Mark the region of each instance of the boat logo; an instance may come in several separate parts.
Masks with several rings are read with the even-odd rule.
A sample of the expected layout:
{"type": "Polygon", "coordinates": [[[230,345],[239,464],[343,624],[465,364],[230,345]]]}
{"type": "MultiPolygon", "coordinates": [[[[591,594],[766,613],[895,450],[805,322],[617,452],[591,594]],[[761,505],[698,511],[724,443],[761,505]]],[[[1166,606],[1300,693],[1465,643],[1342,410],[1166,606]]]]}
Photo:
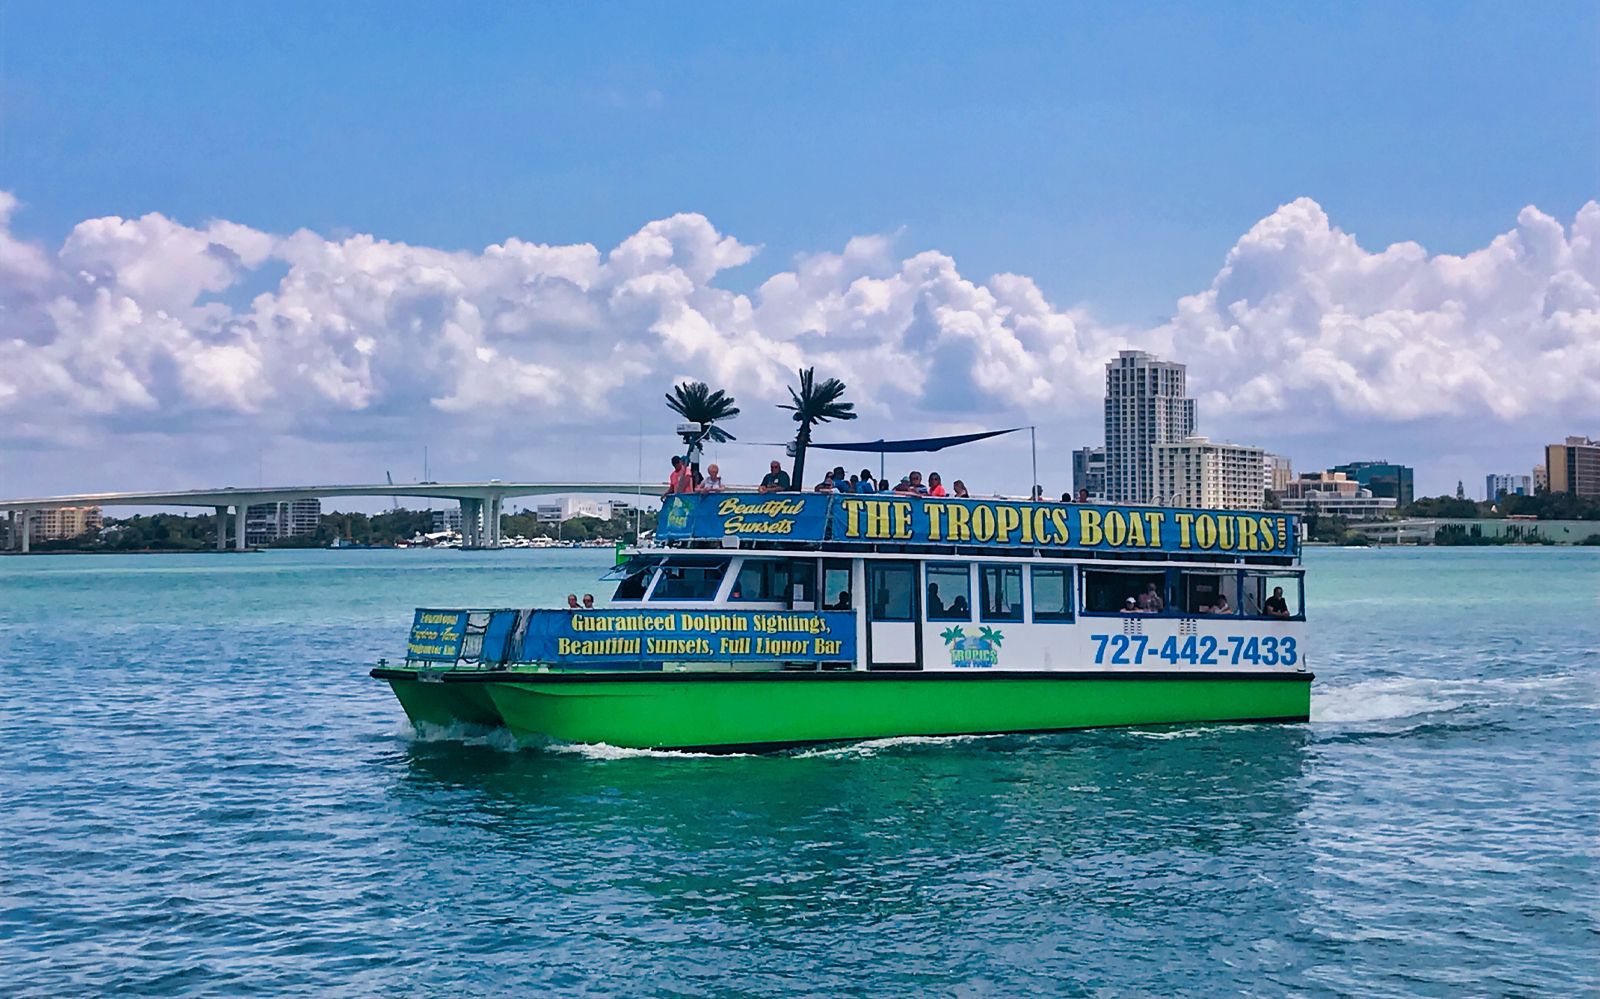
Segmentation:
{"type": "Polygon", "coordinates": [[[989,668],[999,665],[999,652],[1004,636],[999,630],[985,626],[980,627],[978,636],[967,636],[962,626],[951,626],[940,633],[949,650],[952,666],[958,668],[989,668]]]}
{"type": "Polygon", "coordinates": [[[691,505],[685,498],[674,496],[665,514],[665,523],[668,528],[677,529],[687,529],[691,505]]]}

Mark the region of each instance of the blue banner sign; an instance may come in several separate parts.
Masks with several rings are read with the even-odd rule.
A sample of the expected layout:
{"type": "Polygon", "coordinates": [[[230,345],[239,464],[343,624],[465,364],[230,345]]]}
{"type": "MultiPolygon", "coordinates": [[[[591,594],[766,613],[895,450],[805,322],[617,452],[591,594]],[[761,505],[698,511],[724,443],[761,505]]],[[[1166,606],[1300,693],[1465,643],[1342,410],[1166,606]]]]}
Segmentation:
{"type": "Polygon", "coordinates": [[[767,541],[794,541],[821,540],[825,530],[831,496],[824,494],[722,494],[692,495],[687,494],[666,497],[655,534],[659,540],[719,539],[728,536],[767,541]]]}
{"type": "Polygon", "coordinates": [[[1292,556],[1298,553],[1298,528],[1292,515],[1267,511],[1237,511],[851,494],[727,494],[703,496],[671,496],[665,501],[657,537],[664,541],[734,537],[752,541],[821,542],[960,545],[976,547],[1087,551],[1230,554],[1240,556],[1292,556]]]}
{"type": "Polygon", "coordinates": [[[407,659],[456,662],[461,656],[468,620],[468,611],[416,609],[408,643],[407,659]]]}
{"type": "Polygon", "coordinates": [[[626,610],[533,610],[530,615],[517,661],[561,666],[609,662],[694,662],[727,661],[770,663],[852,661],[856,658],[855,617],[851,612],[769,611],[626,610]]]}

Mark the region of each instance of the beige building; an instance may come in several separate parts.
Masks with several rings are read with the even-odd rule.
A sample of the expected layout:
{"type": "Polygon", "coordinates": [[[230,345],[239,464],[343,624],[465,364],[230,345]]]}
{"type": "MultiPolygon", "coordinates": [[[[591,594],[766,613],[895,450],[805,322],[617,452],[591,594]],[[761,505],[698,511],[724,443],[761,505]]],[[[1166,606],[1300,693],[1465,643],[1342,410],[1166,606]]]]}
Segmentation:
{"type": "Polygon", "coordinates": [[[1264,503],[1265,453],[1261,448],[1210,441],[1203,437],[1189,437],[1184,440],[1153,445],[1155,493],[1151,500],[1160,505],[1221,509],[1260,509],[1264,503]]]}
{"type": "Polygon", "coordinates": [[[89,532],[98,532],[104,524],[100,506],[82,506],[30,511],[30,539],[33,543],[74,538],[89,532]]]}
{"type": "Polygon", "coordinates": [[[1263,484],[1265,489],[1278,496],[1282,496],[1288,485],[1294,478],[1291,459],[1286,456],[1267,453],[1263,455],[1263,484]]]}
{"type": "Polygon", "coordinates": [[[1546,447],[1546,470],[1549,491],[1553,493],[1568,493],[1587,498],[1600,498],[1600,441],[1578,436],[1568,436],[1563,444],[1553,444],[1546,447]]]}
{"type": "Polygon", "coordinates": [[[1317,514],[1342,517],[1353,522],[1383,519],[1396,511],[1398,500],[1393,497],[1376,497],[1358,481],[1341,472],[1327,471],[1308,473],[1288,483],[1279,496],[1281,508],[1287,512],[1301,514],[1317,514]]]}

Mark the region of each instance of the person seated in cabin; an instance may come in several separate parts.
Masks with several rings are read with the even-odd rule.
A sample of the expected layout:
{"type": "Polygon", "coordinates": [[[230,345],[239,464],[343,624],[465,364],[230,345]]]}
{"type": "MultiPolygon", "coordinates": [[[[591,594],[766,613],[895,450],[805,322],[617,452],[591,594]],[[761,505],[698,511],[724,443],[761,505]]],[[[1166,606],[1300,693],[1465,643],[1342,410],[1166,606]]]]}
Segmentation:
{"type": "Polygon", "coordinates": [[[1080,488],[1077,493],[1077,502],[1080,504],[1086,504],[1090,502],[1089,491],[1085,488],[1080,488]]]}
{"type": "Polygon", "coordinates": [[[594,609],[595,599],[592,593],[586,593],[582,599],[582,605],[584,609],[594,609]]]}
{"type": "Polygon", "coordinates": [[[761,481],[758,491],[762,493],[769,493],[789,491],[792,487],[788,474],[783,470],[780,461],[774,460],[770,464],[770,471],[761,481]]]}
{"type": "Polygon", "coordinates": [[[1158,591],[1157,584],[1151,582],[1146,585],[1145,591],[1139,595],[1136,603],[1138,611],[1144,613],[1161,613],[1164,609],[1164,602],[1158,591]]]}
{"type": "Polygon", "coordinates": [[[576,593],[569,593],[567,597],[567,609],[581,609],[576,593]]]}
{"type": "Polygon", "coordinates": [[[1126,600],[1120,612],[1124,614],[1136,614],[1141,612],[1134,597],[1130,596],[1126,600]]]}
{"type": "Polygon", "coordinates": [[[838,595],[836,601],[831,605],[824,605],[824,610],[832,610],[847,611],[851,609],[851,602],[849,590],[841,590],[838,595]]]}
{"type": "Polygon", "coordinates": [[[1225,594],[1219,593],[1214,601],[1208,608],[1202,607],[1201,612],[1206,613],[1231,615],[1233,612],[1229,601],[1225,594]]]}
{"type": "Polygon", "coordinates": [[[942,484],[942,480],[938,472],[930,472],[928,480],[928,488],[927,495],[934,497],[944,497],[948,495],[942,484]]]}
{"type": "Polygon", "coordinates": [[[964,595],[958,594],[952,601],[948,608],[948,614],[955,616],[963,616],[970,617],[970,611],[967,599],[964,595]]]}
{"type": "Polygon", "coordinates": [[[952,495],[957,498],[970,498],[967,488],[962,480],[958,480],[953,481],[952,491],[952,495]]]}
{"type": "Polygon", "coordinates": [[[856,492],[866,494],[877,493],[877,484],[875,476],[869,470],[864,468],[860,473],[857,485],[856,492]]]}
{"type": "Polygon", "coordinates": [[[1291,616],[1285,599],[1283,595],[1283,588],[1279,586],[1274,588],[1272,595],[1264,602],[1263,607],[1267,615],[1275,617],[1286,618],[1291,616]]]}
{"type": "Polygon", "coordinates": [[[679,481],[685,466],[684,458],[674,455],[672,459],[672,469],[667,482],[667,489],[662,495],[663,499],[679,491],[679,481]]]}
{"type": "Polygon", "coordinates": [[[697,492],[702,494],[723,492],[724,487],[720,474],[720,469],[717,463],[710,463],[707,468],[707,473],[697,488],[697,492]]]}
{"type": "Polygon", "coordinates": [[[929,617],[944,614],[948,611],[939,595],[937,583],[930,582],[927,587],[927,613],[929,617]]]}

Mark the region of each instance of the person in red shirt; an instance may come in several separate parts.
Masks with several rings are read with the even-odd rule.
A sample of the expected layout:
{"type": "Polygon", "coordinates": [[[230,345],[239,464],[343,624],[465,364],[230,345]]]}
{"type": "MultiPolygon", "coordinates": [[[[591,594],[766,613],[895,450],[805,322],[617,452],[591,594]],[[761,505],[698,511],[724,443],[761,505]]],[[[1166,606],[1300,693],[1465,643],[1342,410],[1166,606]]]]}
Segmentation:
{"type": "Polygon", "coordinates": [[[948,495],[942,484],[942,480],[939,473],[935,472],[930,472],[928,480],[928,495],[934,497],[944,497],[948,495]]]}

